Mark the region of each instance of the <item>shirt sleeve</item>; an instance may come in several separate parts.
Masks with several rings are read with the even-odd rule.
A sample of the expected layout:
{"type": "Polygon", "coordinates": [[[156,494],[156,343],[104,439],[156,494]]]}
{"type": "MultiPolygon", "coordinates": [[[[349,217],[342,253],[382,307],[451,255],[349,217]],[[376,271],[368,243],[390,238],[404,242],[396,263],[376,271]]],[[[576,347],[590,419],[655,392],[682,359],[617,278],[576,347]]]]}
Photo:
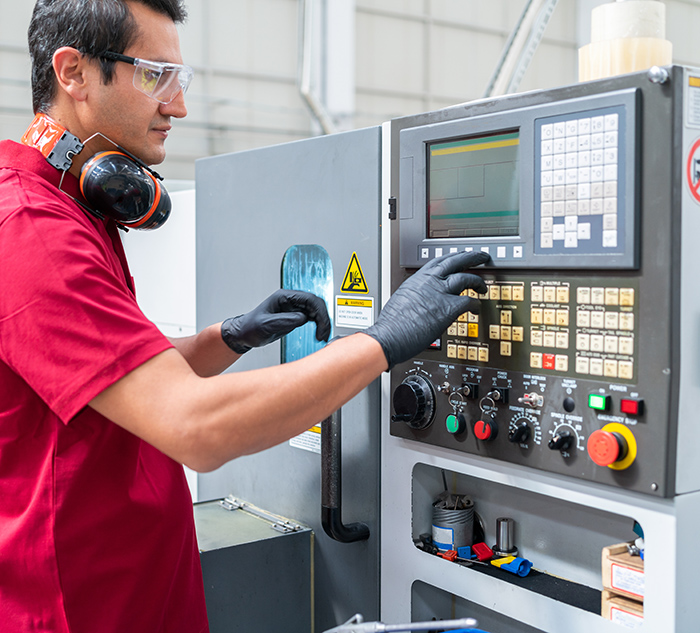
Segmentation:
{"type": "Polygon", "coordinates": [[[22,378],[63,422],[67,423],[99,393],[147,360],[172,346],[153,323],[146,318],[126,284],[124,272],[103,226],[93,222],[81,211],[62,204],[60,200],[27,195],[21,204],[0,223],[0,359],[22,378]]]}

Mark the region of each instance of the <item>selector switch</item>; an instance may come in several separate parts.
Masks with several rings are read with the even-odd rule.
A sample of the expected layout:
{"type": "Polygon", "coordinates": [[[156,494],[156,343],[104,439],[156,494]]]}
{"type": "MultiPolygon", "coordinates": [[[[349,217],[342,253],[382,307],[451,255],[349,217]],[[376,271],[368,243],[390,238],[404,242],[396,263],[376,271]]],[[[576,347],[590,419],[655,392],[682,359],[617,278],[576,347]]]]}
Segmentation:
{"type": "Polygon", "coordinates": [[[527,442],[530,437],[531,433],[529,425],[525,421],[516,426],[513,430],[509,432],[508,440],[513,443],[522,443],[527,442]]]}
{"type": "Polygon", "coordinates": [[[491,418],[477,421],[474,427],[474,433],[477,438],[482,441],[491,441],[495,439],[498,433],[498,426],[495,420],[491,418]]]}
{"type": "Polygon", "coordinates": [[[415,375],[410,375],[395,389],[393,396],[393,404],[395,413],[392,417],[392,421],[402,421],[412,428],[417,429],[422,429],[427,427],[432,423],[435,411],[435,400],[433,388],[430,382],[421,376],[415,375]]]}
{"type": "Polygon", "coordinates": [[[574,442],[574,436],[570,431],[562,430],[551,438],[548,443],[548,448],[551,450],[558,450],[562,452],[568,452],[574,442]]]}

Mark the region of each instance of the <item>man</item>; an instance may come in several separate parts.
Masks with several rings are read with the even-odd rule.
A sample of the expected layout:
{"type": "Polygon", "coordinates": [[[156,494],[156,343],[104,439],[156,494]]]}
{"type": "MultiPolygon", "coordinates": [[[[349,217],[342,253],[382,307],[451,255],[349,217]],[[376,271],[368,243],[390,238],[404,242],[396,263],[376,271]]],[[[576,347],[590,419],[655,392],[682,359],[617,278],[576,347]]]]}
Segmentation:
{"type": "Polygon", "coordinates": [[[279,338],[307,320],[315,320],[319,339],[328,337],[329,319],[318,297],[280,291],[250,313],[207,328],[194,337],[168,341],[139,311],[115,222],[101,217],[82,194],[77,177],[89,156],[117,144],[149,165],[163,162],[171,118],[184,117],[188,70],[182,64],[176,25],[186,17],[180,0],[38,0],[29,30],[34,107],[42,123],[76,136],[85,146],[63,171],[49,163],[33,126],[23,140],[30,147],[5,140],[0,145],[0,617],[2,631],[197,633],[208,630],[191,506],[181,464],[207,472],[236,457],[267,448],[298,434],[329,415],[392,365],[408,359],[436,338],[461,312],[478,309],[478,302],[459,295],[467,287],[485,291],[483,280],[462,270],[485,261],[484,254],[462,254],[428,263],[394,294],[371,329],[339,340],[301,361],[257,371],[218,375],[247,350],[279,338]],[[159,83],[164,76],[178,83],[159,83]]]}

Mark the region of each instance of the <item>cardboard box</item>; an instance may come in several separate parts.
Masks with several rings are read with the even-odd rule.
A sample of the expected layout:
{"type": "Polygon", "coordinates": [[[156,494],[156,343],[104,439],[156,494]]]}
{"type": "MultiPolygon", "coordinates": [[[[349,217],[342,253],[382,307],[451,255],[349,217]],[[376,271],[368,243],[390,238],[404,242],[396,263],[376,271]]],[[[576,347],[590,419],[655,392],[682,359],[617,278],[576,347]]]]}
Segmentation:
{"type": "Polygon", "coordinates": [[[627,550],[627,543],[621,543],[602,548],[602,583],[604,588],[617,594],[642,602],[644,598],[644,561],[638,556],[631,556],[627,550]]]}
{"type": "Polygon", "coordinates": [[[642,626],[644,616],[643,603],[622,596],[607,590],[602,591],[601,610],[601,616],[627,628],[636,628],[642,626]]]}

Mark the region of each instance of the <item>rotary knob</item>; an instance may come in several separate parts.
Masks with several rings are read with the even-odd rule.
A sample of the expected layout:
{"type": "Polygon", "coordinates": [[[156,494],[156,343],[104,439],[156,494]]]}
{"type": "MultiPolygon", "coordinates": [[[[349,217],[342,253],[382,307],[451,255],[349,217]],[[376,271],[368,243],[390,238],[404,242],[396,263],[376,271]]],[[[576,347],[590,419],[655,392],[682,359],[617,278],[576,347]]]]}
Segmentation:
{"type": "Polygon", "coordinates": [[[412,375],[405,378],[403,382],[395,389],[393,396],[393,404],[395,413],[392,417],[392,421],[402,421],[412,428],[421,429],[428,427],[433,421],[435,410],[435,399],[432,385],[427,379],[417,375],[412,375]]]}
{"type": "Polygon", "coordinates": [[[554,435],[548,442],[548,448],[551,450],[558,450],[562,452],[568,451],[573,443],[574,438],[571,432],[566,430],[562,430],[554,435]]]}
{"type": "Polygon", "coordinates": [[[524,421],[519,423],[510,431],[508,436],[508,440],[513,443],[522,443],[527,442],[530,437],[531,433],[530,426],[524,421]]]}

